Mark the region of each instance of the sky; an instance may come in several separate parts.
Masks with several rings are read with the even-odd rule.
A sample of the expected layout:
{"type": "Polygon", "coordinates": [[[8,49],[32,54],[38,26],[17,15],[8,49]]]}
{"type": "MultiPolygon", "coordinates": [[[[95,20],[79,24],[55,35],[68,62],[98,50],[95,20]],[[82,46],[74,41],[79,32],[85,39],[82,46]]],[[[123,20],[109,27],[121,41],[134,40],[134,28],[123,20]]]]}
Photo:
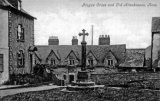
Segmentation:
{"type": "Polygon", "coordinates": [[[77,36],[79,43],[79,45],[83,38],[77,35],[84,29],[90,34],[86,38],[87,44],[91,46],[91,26],[94,25],[93,32],[93,44],[98,46],[98,39],[100,35],[110,35],[111,40],[111,44],[126,44],[126,48],[145,48],[151,44],[151,29],[152,17],[160,17],[160,0],[22,0],[22,7],[30,14],[37,18],[35,21],[35,45],[47,45],[49,36],[58,36],[60,45],[71,45],[71,41],[73,36],[77,36]]]}

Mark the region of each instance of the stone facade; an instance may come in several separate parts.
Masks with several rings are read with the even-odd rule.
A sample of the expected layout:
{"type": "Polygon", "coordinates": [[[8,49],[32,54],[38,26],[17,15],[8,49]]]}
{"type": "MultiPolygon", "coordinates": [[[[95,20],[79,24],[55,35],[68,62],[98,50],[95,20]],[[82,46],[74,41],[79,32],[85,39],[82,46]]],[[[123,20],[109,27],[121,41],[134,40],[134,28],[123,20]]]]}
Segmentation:
{"type": "Polygon", "coordinates": [[[26,16],[22,13],[13,11],[9,11],[9,19],[8,17],[9,25],[9,68],[10,74],[15,73],[15,74],[20,73],[30,73],[31,71],[31,61],[30,57],[31,55],[28,51],[29,47],[34,45],[34,19],[26,16]],[[24,67],[18,68],[17,63],[17,53],[20,49],[21,50],[24,52],[24,67]],[[19,24],[22,25],[22,26],[24,30],[24,41],[22,42],[18,41],[17,38],[17,29],[19,24]]]}
{"type": "Polygon", "coordinates": [[[145,50],[145,65],[146,67],[150,67],[151,65],[151,46],[148,46],[145,50]]]}
{"type": "Polygon", "coordinates": [[[153,37],[152,41],[153,39],[152,44],[153,44],[152,47],[152,66],[153,68],[157,68],[158,67],[158,63],[159,59],[158,56],[159,54],[158,53],[160,50],[160,33],[155,33],[154,32],[153,37]]]}

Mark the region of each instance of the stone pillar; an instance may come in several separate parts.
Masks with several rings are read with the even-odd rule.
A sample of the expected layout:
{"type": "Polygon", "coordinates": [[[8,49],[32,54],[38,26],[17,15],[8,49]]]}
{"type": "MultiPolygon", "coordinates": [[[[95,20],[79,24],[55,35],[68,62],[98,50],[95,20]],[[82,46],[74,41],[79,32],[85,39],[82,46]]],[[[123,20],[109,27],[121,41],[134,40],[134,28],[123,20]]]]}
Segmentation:
{"type": "Polygon", "coordinates": [[[86,70],[86,44],[87,44],[84,40],[82,43],[81,41],[82,47],[82,64],[81,62],[82,65],[81,70],[84,71],[86,70]]]}
{"type": "Polygon", "coordinates": [[[85,33],[85,29],[83,29],[81,34],[80,32],[79,35],[79,36],[83,36],[83,39],[81,43],[82,47],[81,51],[82,51],[81,55],[82,53],[81,57],[82,55],[81,60],[81,71],[78,72],[77,79],[80,81],[87,81],[88,79],[88,72],[86,70],[86,44],[87,44],[85,40],[85,36],[88,36],[88,33],[85,33]]]}

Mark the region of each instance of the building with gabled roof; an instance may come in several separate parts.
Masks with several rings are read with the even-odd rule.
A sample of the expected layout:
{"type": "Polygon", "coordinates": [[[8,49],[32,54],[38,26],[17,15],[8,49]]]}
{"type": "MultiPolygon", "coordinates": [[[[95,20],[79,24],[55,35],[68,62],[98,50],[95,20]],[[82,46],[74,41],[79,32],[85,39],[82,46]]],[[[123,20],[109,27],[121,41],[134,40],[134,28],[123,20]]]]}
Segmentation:
{"type": "Polygon", "coordinates": [[[21,2],[23,1],[19,0],[0,0],[0,44],[0,85],[9,79],[9,75],[14,74],[20,74],[31,73],[32,71],[34,55],[31,53],[33,53],[31,47],[34,46],[34,20],[37,19],[25,11],[22,7],[21,2]]]}
{"type": "MultiPolygon", "coordinates": [[[[130,71],[134,69],[136,70],[143,69],[144,69],[145,57],[145,49],[126,49],[126,45],[124,44],[108,45],[108,43],[109,42],[104,40],[103,39],[103,45],[87,45],[86,48],[86,63],[88,70],[89,70],[94,74],[101,74],[118,72],[120,70],[126,70],[130,71]],[[104,42],[107,42],[105,45],[104,42]]],[[[44,64],[48,64],[52,67],[50,69],[62,78],[65,77],[68,84],[70,82],[70,78],[72,78],[75,82],[77,76],[77,72],[80,71],[81,67],[81,52],[82,46],[77,44],[67,45],[60,45],[56,43],[60,41],[57,37],[56,40],[50,39],[49,40],[49,45],[36,45],[37,51],[34,53],[36,58],[35,60],[35,64],[37,63],[44,64]]]]}
{"type": "MultiPolygon", "coordinates": [[[[61,62],[60,63],[59,65],[66,65],[66,61],[67,57],[71,54],[69,53],[73,53],[77,59],[77,60],[81,61],[81,45],[46,45],[46,46],[44,45],[40,46],[42,45],[37,45],[38,53],[34,53],[38,56],[37,54],[40,54],[40,57],[37,58],[41,58],[41,63],[44,63],[44,65],[47,58],[51,51],[53,51],[55,54],[55,56],[59,57],[61,62]]],[[[125,53],[126,45],[124,44],[120,45],[87,45],[86,49],[86,53],[88,57],[89,55],[93,57],[96,61],[97,61],[99,62],[95,65],[103,65],[103,62],[105,57],[108,52],[110,52],[114,53],[114,57],[116,58],[118,62],[117,63],[119,64],[123,62],[125,58],[125,53]]]]}

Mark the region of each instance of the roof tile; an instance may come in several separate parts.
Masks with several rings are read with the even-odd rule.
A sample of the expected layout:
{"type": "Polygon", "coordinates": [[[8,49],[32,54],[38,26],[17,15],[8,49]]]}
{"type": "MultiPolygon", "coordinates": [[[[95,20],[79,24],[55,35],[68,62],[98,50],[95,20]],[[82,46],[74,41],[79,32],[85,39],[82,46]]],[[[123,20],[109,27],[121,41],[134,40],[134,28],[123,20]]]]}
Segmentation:
{"type": "MultiPolygon", "coordinates": [[[[38,50],[39,55],[40,54],[42,61],[45,61],[48,55],[51,51],[52,50],[57,53],[60,58],[62,63],[61,64],[63,65],[65,61],[65,59],[71,51],[72,50],[73,50],[77,57],[81,60],[81,45],[39,45],[41,46],[36,46],[38,50]]],[[[97,58],[101,63],[104,58],[105,54],[110,50],[114,53],[115,57],[119,60],[119,63],[123,62],[125,58],[125,54],[123,53],[125,53],[126,45],[122,44],[123,45],[109,45],[111,46],[105,45],[87,45],[86,50],[86,54],[90,51],[92,51],[96,58],[97,58]]]]}
{"type": "Polygon", "coordinates": [[[124,63],[120,64],[121,67],[143,67],[144,63],[144,61],[145,49],[127,49],[126,54],[126,58],[124,63]]]}

